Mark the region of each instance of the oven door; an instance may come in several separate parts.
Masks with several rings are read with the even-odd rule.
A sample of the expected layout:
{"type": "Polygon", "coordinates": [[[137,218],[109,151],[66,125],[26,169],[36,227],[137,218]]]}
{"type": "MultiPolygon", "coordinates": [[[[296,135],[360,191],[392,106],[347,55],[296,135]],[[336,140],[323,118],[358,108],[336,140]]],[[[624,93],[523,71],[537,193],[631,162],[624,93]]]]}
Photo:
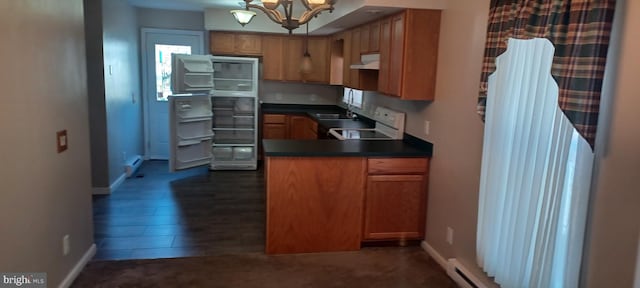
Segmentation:
{"type": "Polygon", "coordinates": [[[349,129],[337,128],[329,129],[329,133],[337,139],[342,140],[389,140],[393,139],[393,138],[375,129],[349,129]]]}
{"type": "Polygon", "coordinates": [[[337,140],[337,139],[333,134],[329,133],[329,129],[325,128],[324,126],[318,125],[318,132],[317,130],[318,139],[328,139],[337,140]]]}

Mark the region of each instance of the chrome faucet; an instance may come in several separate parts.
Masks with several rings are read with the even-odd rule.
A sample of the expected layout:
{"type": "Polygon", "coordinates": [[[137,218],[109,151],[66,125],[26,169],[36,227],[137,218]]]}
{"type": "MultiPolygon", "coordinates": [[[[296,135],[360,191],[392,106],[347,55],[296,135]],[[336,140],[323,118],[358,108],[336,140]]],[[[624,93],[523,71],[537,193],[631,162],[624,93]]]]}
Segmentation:
{"type": "Polygon", "coordinates": [[[348,94],[347,109],[346,115],[348,118],[355,119],[357,118],[357,114],[355,114],[352,110],[353,97],[354,95],[353,89],[350,89],[348,94]]]}

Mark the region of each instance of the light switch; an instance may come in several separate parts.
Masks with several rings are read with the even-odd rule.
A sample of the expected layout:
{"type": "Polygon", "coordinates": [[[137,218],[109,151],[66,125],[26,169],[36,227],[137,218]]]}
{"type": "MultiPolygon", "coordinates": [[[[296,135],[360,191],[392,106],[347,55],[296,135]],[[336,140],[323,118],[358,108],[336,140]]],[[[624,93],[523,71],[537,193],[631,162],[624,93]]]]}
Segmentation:
{"type": "Polygon", "coordinates": [[[57,152],[60,153],[68,149],[68,142],[67,135],[67,131],[66,129],[57,132],[57,152]]]}

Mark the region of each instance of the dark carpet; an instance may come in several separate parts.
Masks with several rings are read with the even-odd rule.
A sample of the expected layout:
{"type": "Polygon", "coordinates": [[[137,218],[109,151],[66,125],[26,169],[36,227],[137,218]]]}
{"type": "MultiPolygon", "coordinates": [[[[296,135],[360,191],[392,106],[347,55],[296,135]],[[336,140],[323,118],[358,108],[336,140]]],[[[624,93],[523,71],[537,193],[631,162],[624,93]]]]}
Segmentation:
{"type": "Polygon", "coordinates": [[[146,260],[97,261],[88,264],[71,287],[357,287],[456,287],[439,265],[418,247],[385,247],[383,248],[367,248],[354,252],[320,253],[268,256],[261,253],[251,253],[220,255],[201,257],[146,260]]]}

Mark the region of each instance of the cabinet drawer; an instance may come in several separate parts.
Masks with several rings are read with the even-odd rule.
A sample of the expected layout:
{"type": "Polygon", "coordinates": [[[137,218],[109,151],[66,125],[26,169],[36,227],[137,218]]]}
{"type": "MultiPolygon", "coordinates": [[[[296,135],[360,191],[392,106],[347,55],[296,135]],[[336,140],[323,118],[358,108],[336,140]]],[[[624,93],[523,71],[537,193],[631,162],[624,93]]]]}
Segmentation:
{"type": "Polygon", "coordinates": [[[426,172],[428,167],[428,158],[368,158],[368,174],[422,174],[426,172]]]}
{"type": "Polygon", "coordinates": [[[265,114],[263,115],[264,119],[264,123],[269,124],[285,124],[286,122],[286,115],[276,114],[265,114]]]}

